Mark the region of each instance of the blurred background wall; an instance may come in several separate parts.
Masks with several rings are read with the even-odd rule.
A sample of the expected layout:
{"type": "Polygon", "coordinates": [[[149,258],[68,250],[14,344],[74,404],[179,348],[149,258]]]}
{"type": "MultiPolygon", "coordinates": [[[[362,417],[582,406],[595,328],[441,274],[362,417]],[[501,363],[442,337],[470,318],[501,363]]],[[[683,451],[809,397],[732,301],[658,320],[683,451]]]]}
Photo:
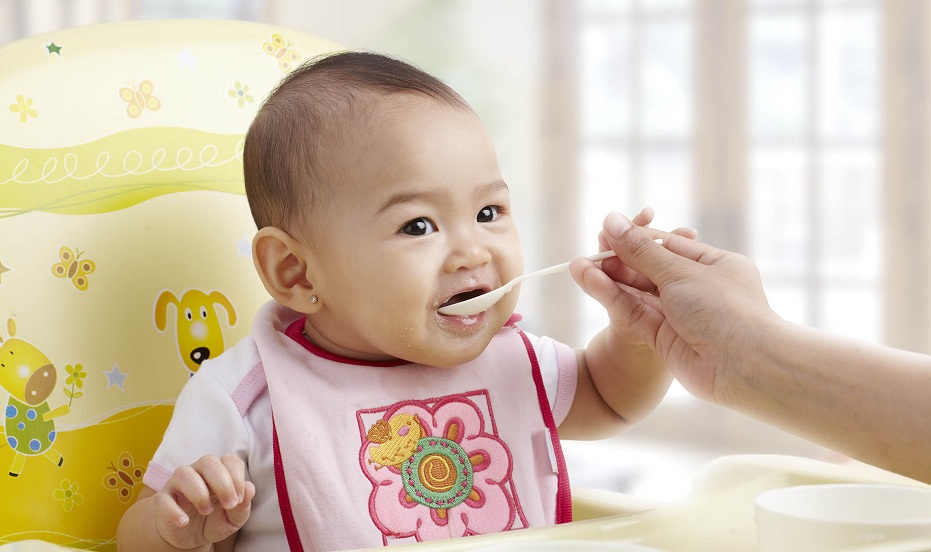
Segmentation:
{"type": "MultiPolygon", "coordinates": [[[[0,43],[78,25],[134,19],[175,18],[225,18],[267,22],[317,34],[353,48],[377,50],[406,59],[446,80],[469,100],[489,127],[513,196],[529,270],[596,251],[596,236],[605,213],[617,209],[632,216],[644,205],[656,209],[656,227],[695,226],[704,241],[747,254],[760,266],[772,308],[789,320],[924,353],[931,353],[928,280],[931,228],[929,202],[929,3],[922,0],[395,0],[391,2],[296,0],[0,0],[0,43]]],[[[717,455],[739,453],[788,453],[844,462],[841,456],[723,409],[695,400],[676,385],[650,419],[614,440],[566,444],[575,484],[606,488],[662,500],[685,495],[695,470],[717,455]]],[[[524,285],[519,306],[525,329],[581,346],[607,322],[604,313],[564,275],[524,285]]]]}

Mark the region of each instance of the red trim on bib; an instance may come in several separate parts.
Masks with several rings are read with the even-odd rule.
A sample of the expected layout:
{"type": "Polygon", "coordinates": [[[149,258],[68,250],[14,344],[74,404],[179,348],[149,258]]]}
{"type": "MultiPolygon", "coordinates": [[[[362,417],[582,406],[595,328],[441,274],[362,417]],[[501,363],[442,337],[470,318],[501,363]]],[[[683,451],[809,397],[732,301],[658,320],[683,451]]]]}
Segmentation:
{"type": "Polygon", "coordinates": [[[363,366],[386,367],[395,367],[410,364],[409,362],[402,360],[373,361],[356,359],[345,357],[332,353],[321,348],[304,335],[304,324],[307,317],[303,317],[290,324],[286,329],[285,334],[313,354],[319,357],[336,362],[347,364],[363,366]]]}
{"type": "Polygon", "coordinates": [[[532,345],[524,332],[518,330],[526,348],[532,365],[532,372],[538,395],[539,405],[545,424],[549,430],[551,442],[556,459],[558,472],[558,483],[556,501],[556,524],[568,523],[572,521],[571,491],[567,468],[563,454],[557,428],[547,397],[538,360],[532,345]]]}

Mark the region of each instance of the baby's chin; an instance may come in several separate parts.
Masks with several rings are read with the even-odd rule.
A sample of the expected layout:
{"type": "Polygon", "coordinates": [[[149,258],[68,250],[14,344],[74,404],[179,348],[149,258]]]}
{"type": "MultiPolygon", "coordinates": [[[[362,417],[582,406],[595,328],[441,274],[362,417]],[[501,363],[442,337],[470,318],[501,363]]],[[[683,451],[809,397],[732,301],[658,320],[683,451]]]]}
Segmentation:
{"type": "Polygon", "coordinates": [[[419,364],[436,367],[441,369],[454,367],[471,362],[480,356],[487,347],[493,334],[486,338],[463,340],[453,340],[445,343],[441,346],[434,346],[423,348],[404,360],[419,364]]]}
{"type": "Polygon", "coordinates": [[[428,344],[426,338],[422,338],[418,343],[404,343],[400,340],[395,344],[401,348],[394,348],[395,357],[410,362],[440,368],[450,368],[471,362],[481,355],[494,337],[509,319],[514,307],[505,303],[479,315],[481,321],[467,331],[459,331],[455,328],[445,327],[441,324],[441,331],[430,338],[428,344]]]}

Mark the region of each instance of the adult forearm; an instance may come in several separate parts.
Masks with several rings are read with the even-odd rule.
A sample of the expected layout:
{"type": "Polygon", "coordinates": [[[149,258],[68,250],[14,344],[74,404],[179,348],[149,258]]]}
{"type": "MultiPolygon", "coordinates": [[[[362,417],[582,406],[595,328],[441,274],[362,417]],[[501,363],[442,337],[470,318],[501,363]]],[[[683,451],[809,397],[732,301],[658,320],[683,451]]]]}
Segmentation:
{"type": "Polygon", "coordinates": [[[860,460],[922,481],[931,482],[931,372],[931,361],[928,357],[839,336],[807,327],[779,321],[756,347],[744,347],[726,382],[721,382],[725,391],[719,397],[720,401],[737,410],[860,460]]]}

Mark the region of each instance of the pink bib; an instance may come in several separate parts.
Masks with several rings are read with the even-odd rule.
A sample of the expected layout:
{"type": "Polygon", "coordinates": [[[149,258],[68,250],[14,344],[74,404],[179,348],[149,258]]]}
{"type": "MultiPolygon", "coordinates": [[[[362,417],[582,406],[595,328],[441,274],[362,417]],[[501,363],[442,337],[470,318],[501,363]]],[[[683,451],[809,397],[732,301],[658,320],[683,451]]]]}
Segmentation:
{"type": "Polygon", "coordinates": [[[367,363],[335,356],[317,348],[302,336],[303,317],[276,305],[281,310],[268,317],[281,325],[256,328],[254,335],[268,384],[274,420],[275,473],[282,516],[292,551],[360,548],[498,532],[571,521],[569,483],[558,437],[534,351],[525,335],[512,325],[501,329],[484,353],[472,362],[451,369],[400,363],[367,363]]]}

